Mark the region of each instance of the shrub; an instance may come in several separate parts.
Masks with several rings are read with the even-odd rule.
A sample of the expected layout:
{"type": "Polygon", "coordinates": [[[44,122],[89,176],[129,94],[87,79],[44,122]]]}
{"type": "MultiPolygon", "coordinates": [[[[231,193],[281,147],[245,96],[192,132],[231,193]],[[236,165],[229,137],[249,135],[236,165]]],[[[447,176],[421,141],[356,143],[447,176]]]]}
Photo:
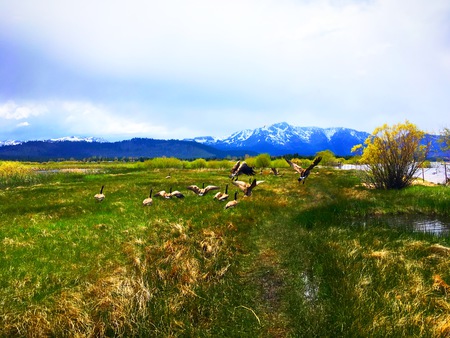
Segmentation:
{"type": "Polygon", "coordinates": [[[256,167],[262,168],[266,168],[271,166],[271,159],[269,154],[259,154],[255,159],[255,163],[256,167]]]}
{"type": "MultiPolygon", "coordinates": [[[[417,171],[425,160],[430,146],[429,143],[423,146],[421,143],[424,136],[424,132],[417,129],[415,125],[407,121],[403,124],[398,124],[391,127],[386,124],[378,128],[366,139],[361,161],[368,166],[367,175],[367,180],[377,188],[386,189],[400,189],[411,185],[417,171]]],[[[359,148],[355,147],[352,150],[359,148]]]]}
{"type": "Polygon", "coordinates": [[[172,157],[168,158],[164,157],[160,158],[155,158],[144,162],[144,165],[149,168],[157,168],[161,169],[168,168],[179,168],[179,169],[183,168],[183,164],[182,161],[176,158],[172,157]]]}
{"type": "Polygon", "coordinates": [[[206,168],[207,166],[207,161],[205,159],[199,158],[201,159],[197,159],[191,162],[190,161],[189,168],[192,169],[197,169],[206,168]]]}

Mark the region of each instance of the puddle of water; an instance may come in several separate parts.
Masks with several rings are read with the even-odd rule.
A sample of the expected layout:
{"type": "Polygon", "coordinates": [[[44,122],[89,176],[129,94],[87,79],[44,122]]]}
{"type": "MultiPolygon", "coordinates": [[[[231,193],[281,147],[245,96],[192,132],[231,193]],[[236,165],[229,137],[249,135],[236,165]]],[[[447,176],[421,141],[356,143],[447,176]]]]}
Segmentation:
{"type": "Polygon", "coordinates": [[[319,285],[315,282],[313,273],[311,269],[307,269],[306,271],[302,272],[301,277],[303,281],[304,285],[304,289],[303,293],[306,300],[310,302],[314,302],[318,299],[319,285]]]}
{"type": "Polygon", "coordinates": [[[371,218],[361,223],[365,226],[371,226],[375,225],[386,224],[391,227],[403,229],[407,231],[420,232],[425,233],[429,233],[438,236],[450,236],[450,219],[444,219],[432,218],[421,215],[402,215],[394,216],[391,215],[387,216],[382,216],[371,218]]]}

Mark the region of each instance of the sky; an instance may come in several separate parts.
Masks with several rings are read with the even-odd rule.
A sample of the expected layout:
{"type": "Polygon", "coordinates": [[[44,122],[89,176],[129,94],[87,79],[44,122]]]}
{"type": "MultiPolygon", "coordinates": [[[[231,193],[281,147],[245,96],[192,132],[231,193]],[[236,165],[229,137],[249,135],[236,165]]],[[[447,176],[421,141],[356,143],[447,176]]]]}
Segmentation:
{"type": "Polygon", "coordinates": [[[390,125],[409,121],[422,130],[435,134],[450,126],[450,0],[192,0],[188,1],[174,0],[0,0],[0,140],[40,140],[67,136],[98,137],[113,141],[142,137],[161,139],[181,139],[201,136],[226,137],[235,132],[285,122],[295,126],[328,128],[343,127],[369,132],[386,123],[390,125]]]}

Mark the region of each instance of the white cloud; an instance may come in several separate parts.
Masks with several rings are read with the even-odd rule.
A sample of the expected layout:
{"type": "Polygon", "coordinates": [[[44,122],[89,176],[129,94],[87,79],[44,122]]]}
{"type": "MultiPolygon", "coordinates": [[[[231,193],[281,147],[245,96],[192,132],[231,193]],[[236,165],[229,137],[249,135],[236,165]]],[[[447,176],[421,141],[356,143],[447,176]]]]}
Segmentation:
{"type": "Polygon", "coordinates": [[[17,124],[17,127],[26,127],[30,126],[30,123],[26,121],[24,122],[20,122],[22,123],[17,124]]]}
{"type": "MultiPolygon", "coordinates": [[[[142,81],[161,91],[164,98],[155,103],[147,97],[149,89],[130,99],[125,91],[120,91],[123,106],[118,106],[101,97],[102,105],[92,97],[85,101],[61,99],[48,105],[46,115],[54,117],[49,123],[56,124],[75,134],[123,135],[177,138],[210,134],[224,136],[235,131],[284,120],[298,125],[343,126],[370,131],[384,122],[400,122],[407,118],[425,128],[431,125],[430,112],[441,125],[450,109],[447,91],[450,86],[450,47],[448,41],[450,4],[449,0],[376,0],[364,1],[340,0],[296,1],[292,0],[194,1],[169,0],[165,1],[86,0],[62,1],[43,0],[38,2],[4,1],[0,3],[0,29],[63,62],[68,67],[88,76],[107,76],[118,81],[142,81]],[[196,92],[196,99],[192,99],[184,92],[176,106],[173,101],[186,86],[196,92]],[[127,100],[136,102],[136,110],[128,111],[127,100]],[[219,104],[208,96],[212,93],[223,101],[219,104]]],[[[0,118],[21,119],[37,117],[29,105],[7,109],[0,105],[0,118]]]]}
{"type": "Polygon", "coordinates": [[[46,107],[40,104],[18,104],[12,100],[0,105],[0,118],[9,120],[13,119],[18,120],[26,119],[33,116],[38,116],[43,114],[47,111],[46,107]]]}

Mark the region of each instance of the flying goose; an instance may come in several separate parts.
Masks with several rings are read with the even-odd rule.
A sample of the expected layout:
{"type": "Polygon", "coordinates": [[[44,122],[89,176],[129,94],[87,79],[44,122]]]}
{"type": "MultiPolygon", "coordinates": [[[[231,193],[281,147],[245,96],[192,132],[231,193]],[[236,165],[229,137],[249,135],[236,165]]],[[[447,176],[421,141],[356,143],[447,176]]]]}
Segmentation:
{"type": "Polygon", "coordinates": [[[306,179],[309,175],[311,170],[322,160],[322,157],[318,156],[320,157],[316,157],[310,166],[309,166],[305,169],[289,160],[285,158],[286,162],[297,172],[301,175],[300,176],[298,179],[299,183],[302,180],[304,185],[306,179]]]}
{"type": "Polygon", "coordinates": [[[229,177],[232,178],[239,176],[241,174],[249,175],[251,176],[255,175],[255,172],[253,168],[247,165],[247,164],[245,161],[241,163],[242,162],[238,161],[236,163],[231,170],[231,173],[229,177]]]}
{"type": "Polygon", "coordinates": [[[251,196],[253,188],[254,188],[258,185],[264,182],[265,181],[258,181],[255,179],[254,178],[251,184],[241,181],[232,181],[232,184],[236,186],[241,189],[244,193],[244,196],[251,196]]]}
{"type": "Polygon", "coordinates": [[[104,184],[101,188],[100,193],[94,195],[94,198],[99,202],[103,201],[105,199],[105,195],[103,194],[104,184]]]}
{"type": "Polygon", "coordinates": [[[231,208],[235,207],[238,203],[237,197],[238,193],[237,190],[234,195],[234,200],[227,202],[226,206],[225,204],[225,209],[231,208]]]}
{"type": "Polygon", "coordinates": [[[153,200],[152,199],[152,189],[151,189],[149,194],[149,198],[148,196],[147,198],[143,200],[143,206],[148,206],[152,205],[153,200]]]}
{"type": "Polygon", "coordinates": [[[201,189],[199,187],[195,185],[191,185],[187,187],[187,189],[192,191],[199,196],[202,196],[212,190],[216,190],[221,189],[217,186],[211,185],[205,186],[204,182],[201,189]]]}
{"type": "Polygon", "coordinates": [[[228,192],[228,184],[226,184],[225,192],[223,193],[224,192],[219,192],[215,194],[214,199],[216,199],[220,201],[224,201],[225,200],[229,197],[228,192]]]}

